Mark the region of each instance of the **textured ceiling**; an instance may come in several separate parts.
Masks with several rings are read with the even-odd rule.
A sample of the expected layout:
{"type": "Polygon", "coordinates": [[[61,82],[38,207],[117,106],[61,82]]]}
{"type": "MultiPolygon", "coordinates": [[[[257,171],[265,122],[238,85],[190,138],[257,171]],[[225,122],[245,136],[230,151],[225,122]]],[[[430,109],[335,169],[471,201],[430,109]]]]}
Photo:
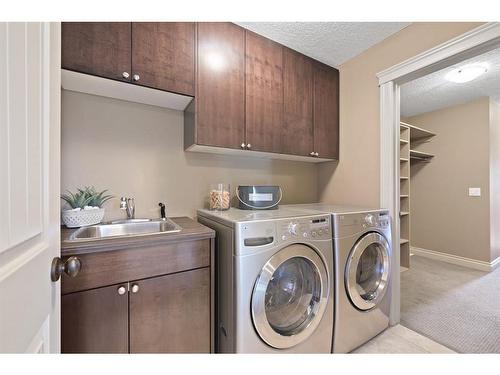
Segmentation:
{"type": "Polygon", "coordinates": [[[468,60],[410,82],[401,87],[401,115],[407,117],[455,105],[462,104],[483,96],[491,96],[493,100],[500,101],[500,49],[496,49],[468,60]],[[485,63],[489,66],[488,71],[476,79],[465,83],[455,83],[445,80],[445,75],[451,70],[471,63],[485,63]]]}
{"type": "Polygon", "coordinates": [[[410,23],[397,22],[240,22],[239,25],[280,43],[331,66],[336,67],[405,27],[410,23]]]}

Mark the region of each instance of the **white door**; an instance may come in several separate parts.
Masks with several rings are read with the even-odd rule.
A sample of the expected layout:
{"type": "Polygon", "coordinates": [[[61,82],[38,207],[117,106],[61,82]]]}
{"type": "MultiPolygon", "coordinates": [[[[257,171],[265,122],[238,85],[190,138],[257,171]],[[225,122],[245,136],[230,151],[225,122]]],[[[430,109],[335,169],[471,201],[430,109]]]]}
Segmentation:
{"type": "Polygon", "coordinates": [[[44,23],[0,23],[0,353],[11,352],[47,353],[60,351],[60,285],[51,281],[50,270],[52,258],[60,255],[60,214],[59,210],[60,168],[60,24],[44,23]]]}

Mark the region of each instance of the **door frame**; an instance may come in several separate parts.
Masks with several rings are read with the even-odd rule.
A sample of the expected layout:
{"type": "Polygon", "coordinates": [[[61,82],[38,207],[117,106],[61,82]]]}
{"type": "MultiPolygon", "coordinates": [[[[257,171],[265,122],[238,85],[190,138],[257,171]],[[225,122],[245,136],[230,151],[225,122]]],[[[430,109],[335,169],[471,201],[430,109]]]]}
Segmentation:
{"type": "MultiPolygon", "coordinates": [[[[465,60],[489,51],[500,46],[500,22],[490,22],[473,29],[468,32],[417,55],[378,73],[380,100],[380,205],[388,209],[393,220],[392,233],[393,243],[399,243],[400,233],[400,228],[398,219],[400,207],[399,190],[399,133],[400,111],[400,86],[403,84],[465,60]]],[[[399,246],[393,246],[392,266],[392,296],[390,316],[390,324],[394,325],[400,322],[400,255],[399,246]]]]}

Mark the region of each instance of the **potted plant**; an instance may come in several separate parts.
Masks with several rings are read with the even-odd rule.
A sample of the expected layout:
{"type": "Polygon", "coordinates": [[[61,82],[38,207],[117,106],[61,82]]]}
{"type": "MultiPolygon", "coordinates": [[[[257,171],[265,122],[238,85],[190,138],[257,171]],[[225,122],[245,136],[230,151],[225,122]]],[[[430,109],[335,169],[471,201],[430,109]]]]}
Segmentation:
{"type": "Polygon", "coordinates": [[[75,194],[69,191],[65,194],[61,195],[61,197],[71,208],[62,211],[62,222],[69,228],[73,228],[92,225],[100,223],[104,217],[105,209],[102,207],[104,203],[113,198],[113,196],[104,194],[108,191],[106,190],[99,192],[93,187],[86,187],[83,189],[78,188],[75,194]]]}

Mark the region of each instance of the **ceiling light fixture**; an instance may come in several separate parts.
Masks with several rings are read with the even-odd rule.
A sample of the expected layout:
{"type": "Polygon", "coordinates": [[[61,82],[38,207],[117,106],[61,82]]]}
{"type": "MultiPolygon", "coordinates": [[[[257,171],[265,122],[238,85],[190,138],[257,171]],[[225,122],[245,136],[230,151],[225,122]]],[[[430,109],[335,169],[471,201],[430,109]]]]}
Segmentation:
{"type": "Polygon", "coordinates": [[[475,79],[481,75],[487,72],[488,68],[485,64],[469,64],[453,70],[447,73],[445,77],[446,80],[456,83],[463,83],[471,81],[475,79]]]}

